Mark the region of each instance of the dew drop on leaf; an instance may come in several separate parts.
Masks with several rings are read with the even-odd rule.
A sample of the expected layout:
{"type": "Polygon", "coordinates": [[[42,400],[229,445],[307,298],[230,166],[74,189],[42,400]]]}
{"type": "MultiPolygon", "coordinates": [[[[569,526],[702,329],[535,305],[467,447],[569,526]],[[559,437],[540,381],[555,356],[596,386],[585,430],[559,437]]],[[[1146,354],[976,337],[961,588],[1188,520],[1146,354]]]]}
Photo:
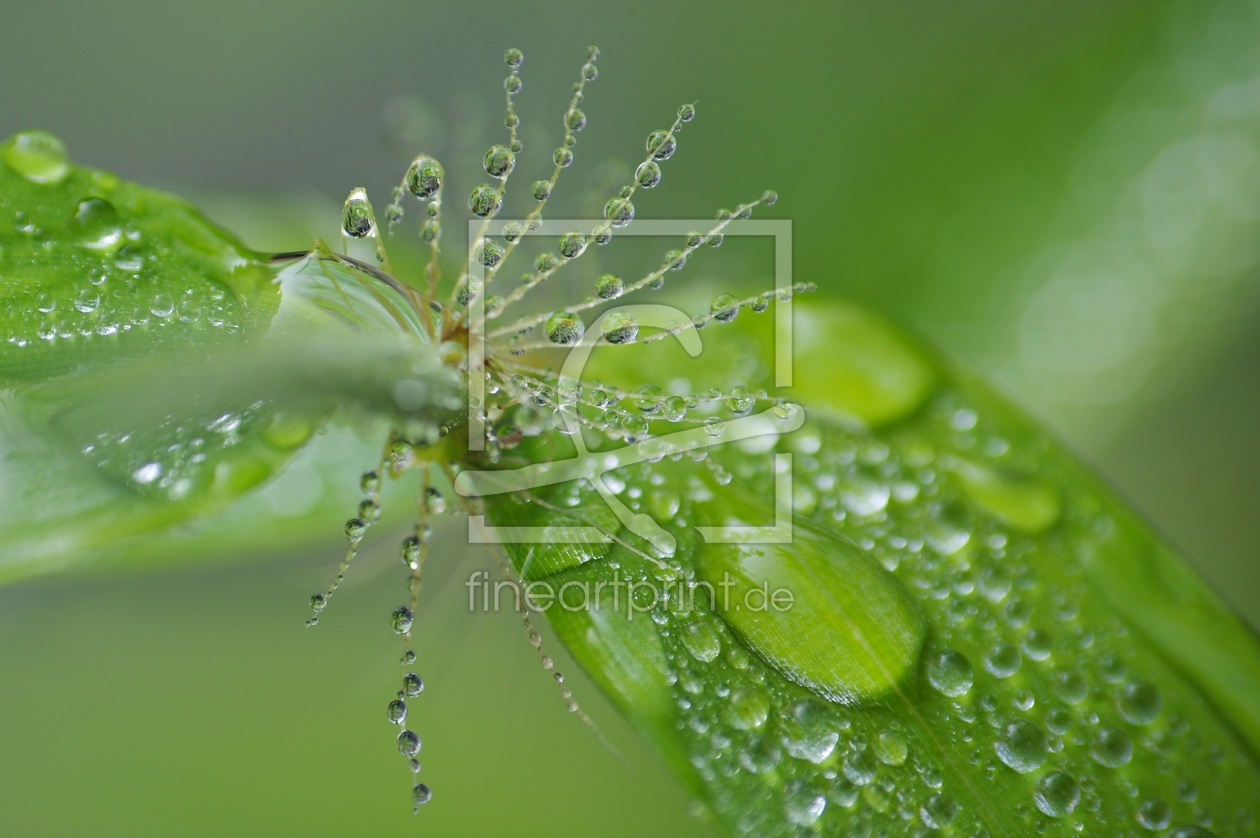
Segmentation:
{"type": "Polygon", "coordinates": [[[1129,722],[1136,725],[1146,725],[1152,723],[1159,715],[1162,705],[1162,698],[1157,688],[1146,682],[1134,682],[1125,685],[1121,690],[1117,703],[1120,714],[1129,722]]]}
{"type": "Polygon", "coordinates": [[[43,131],[24,131],[16,134],[9,138],[0,149],[0,157],[8,167],[30,181],[41,184],[56,184],[63,180],[70,171],[70,162],[65,146],[58,137],[43,131]]]}
{"type": "Polygon", "coordinates": [[[1090,754],[1096,762],[1106,767],[1117,768],[1128,763],[1132,756],[1133,746],[1128,736],[1121,730],[1111,727],[1103,727],[1097,732],[1090,748],[1090,754]]]}
{"type": "Polygon", "coordinates": [[[1038,810],[1049,817],[1060,818],[1070,815],[1080,801],[1081,794],[1079,785],[1071,775],[1063,772],[1055,771],[1044,776],[1039,782],[1033,795],[1034,803],[1038,810]]]}
{"type": "Polygon", "coordinates": [[[966,694],[972,686],[974,674],[971,663],[964,655],[954,650],[945,650],[932,659],[928,668],[928,680],[936,690],[947,696],[956,697],[966,694]]]}
{"type": "Polygon", "coordinates": [[[1032,772],[1041,766],[1047,758],[1047,743],[1043,731],[1036,725],[1025,720],[1017,720],[1007,724],[994,746],[999,759],[1006,765],[1021,774],[1032,772]]]}

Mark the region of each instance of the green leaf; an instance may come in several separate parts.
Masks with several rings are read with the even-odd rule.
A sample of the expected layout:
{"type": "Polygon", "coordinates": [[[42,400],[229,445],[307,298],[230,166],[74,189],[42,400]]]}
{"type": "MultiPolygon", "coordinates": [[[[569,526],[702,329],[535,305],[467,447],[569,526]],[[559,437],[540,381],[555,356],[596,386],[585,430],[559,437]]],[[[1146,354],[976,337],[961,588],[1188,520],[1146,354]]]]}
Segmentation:
{"type": "MultiPolygon", "coordinates": [[[[678,540],[675,551],[662,551],[624,525],[610,525],[609,506],[586,480],[487,497],[487,521],[497,527],[587,526],[614,533],[615,539],[564,545],[508,542],[506,549],[531,596],[563,641],[726,830],[736,834],[855,834],[920,827],[958,834],[1011,835],[1203,827],[1225,835],[1249,831],[1252,818],[1239,803],[1260,796],[1260,656],[1255,639],[1169,548],[1064,449],[985,385],[858,308],[801,304],[796,310],[796,386],[789,394],[808,414],[799,430],[775,430],[701,451],[672,450],[664,423],[649,463],[604,450],[588,463],[632,514],[650,514],[678,540]],[[773,526],[791,501],[792,543],[707,543],[697,527],[773,526]]],[[[709,329],[700,364],[666,343],[642,348],[634,367],[597,360],[598,373],[624,387],[675,376],[729,378],[750,340],[771,344],[766,329],[709,329]]],[[[550,437],[501,469],[542,458],[574,456],[561,438],[550,437]]],[[[743,371],[751,387],[772,383],[765,367],[743,371]]]]}
{"type": "MultiPolygon", "coordinates": [[[[405,427],[437,422],[460,411],[458,377],[438,363],[405,289],[369,267],[337,256],[318,242],[307,256],[274,260],[249,250],[182,200],[69,162],[58,139],[41,132],[24,132],[0,147],[0,216],[14,221],[0,230],[0,459],[0,484],[7,501],[0,512],[0,581],[118,556],[140,537],[164,533],[228,508],[274,477],[335,416],[360,426],[391,415],[405,427]]],[[[177,561],[190,553],[172,549],[165,560],[177,561]]]]}

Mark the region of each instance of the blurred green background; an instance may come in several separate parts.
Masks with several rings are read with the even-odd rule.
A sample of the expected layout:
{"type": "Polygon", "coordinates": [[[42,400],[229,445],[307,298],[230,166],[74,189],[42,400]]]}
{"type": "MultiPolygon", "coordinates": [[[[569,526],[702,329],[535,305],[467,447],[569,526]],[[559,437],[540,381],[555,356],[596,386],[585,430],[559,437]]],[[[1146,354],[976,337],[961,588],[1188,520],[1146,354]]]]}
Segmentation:
{"type": "MultiPolygon", "coordinates": [[[[351,187],[365,185],[380,199],[418,149],[440,155],[455,182],[472,186],[482,149],[501,140],[501,55],[508,45],[524,50],[526,153],[550,150],[586,45],[604,49],[570,181],[598,180],[598,162],[616,157],[629,172],[649,130],[666,125],[679,102],[698,101],[699,119],[685,131],[660,189],[639,203],[641,217],[703,217],[772,186],[782,197],[769,216],[794,220],[796,278],[868,304],[985,372],[1052,427],[1151,517],[1253,626],[1260,625],[1260,513],[1260,281],[1260,11],[1255,3],[1098,2],[840,2],[786,10],[761,3],[509,4],[225,2],[194,6],[122,1],[106,4],[9,1],[0,12],[0,135],[38,126],[62,136],[76,160],[191,196],[256,246],[291,250],[335,229],[337,205],[351,187]]],[[[377,535],[318,632],[302,631],[306,599],[336,564],[340,517],[278,524],[272,541],[302,549],[225,542],[225,561],[161,572],[50,579],[0,589],[0,828],[10,835],[321,834],[695,834],[684,799],[587,682],[570,672],[576,692],[623,755],[614,756],[566,712],[512,614],[469,614],[461,581],[494,557],[463,548],[461,519],[440,527],[417,630],[427,692],[412,710],[434,802],[415,819],[385,713],[398,651],[384,619],[399,594],[392,539],[377,535]]]]}

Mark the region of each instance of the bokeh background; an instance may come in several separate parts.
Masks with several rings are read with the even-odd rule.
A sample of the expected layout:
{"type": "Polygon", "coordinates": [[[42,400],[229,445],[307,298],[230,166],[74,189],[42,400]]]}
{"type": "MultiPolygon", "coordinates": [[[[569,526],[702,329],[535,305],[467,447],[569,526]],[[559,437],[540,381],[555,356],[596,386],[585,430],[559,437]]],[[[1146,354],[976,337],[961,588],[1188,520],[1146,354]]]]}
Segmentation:
{"type": "MultiPolygon", "coordinates": [[[[604,49],[570,181],[595,182],[607,158],[633,165],[648,131],[666,125],[679,102],[697,101],[699,114],[641,216],[700,217],[773,186],[782,198],[770,215],[794,220],[796,278],[871,306],[987,374],[1079,451],[1159,526],[1252,626],[1260,625],[1260,443],[1260,12],[1256,3],[988,2],[678,3],[223,2],[193,5],[120,0],[107,4],[8,0],[0,10],[0,135],[38,126],[62,136],[76,160],[191,196],[256,246],[292,250],[334,230],[340,199],[355,185],[383,196],[418,149],[437,153],[470,187],[483,148],[502,139],[502,51],[512,45],[524,50],[526,151],[550,150],[586,45],[604,49]]],[[[428,691],[412,712],[434,801],[415,819],[385,714],[397,651],[383,618],[398,596],[392,538],[378,538],[318,632],[302,631],[306,597],[332,572],[340,517],[278,522],[266,542],[225,538],[216,559],[143,574],[101,574],[25,582],[0,591],[0,830],[12,835],[431,834],[696,834],[685,799],[587,682],[571,673],[576,691],[620,754],[614,755],[565,712],[512,614],[469,614],[462,579],[495,559],[463,549],[459,520],[440,527],[417,630],[428,691]]]]}

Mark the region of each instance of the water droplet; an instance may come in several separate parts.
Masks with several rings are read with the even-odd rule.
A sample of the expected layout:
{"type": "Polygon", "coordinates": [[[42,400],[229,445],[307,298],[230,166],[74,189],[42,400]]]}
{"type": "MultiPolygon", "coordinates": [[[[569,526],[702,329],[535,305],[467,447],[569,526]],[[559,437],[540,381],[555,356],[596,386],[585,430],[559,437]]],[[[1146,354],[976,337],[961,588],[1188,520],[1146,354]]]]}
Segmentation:
{"type": "Polygon", "coordinates": [[[551,191],[551,185],[550,181],[544,180],[537,180],[532,186],[532,194],[535,199],[541,201],[549,199],[551,191]]]}
{"type": "Polygon", "coordinates": [[[864,748],[848,755],[843,764],[843,772],[846,778],[855,785],[863,786],[871,782],[874,778],[878,769],[878,765],[876,759],[869,749],[864,748]]]}
{"type": "MultiPolygon", "coordinates": [[[[917,667],[924,634],[923,617],[910,593],[875,557],[848,542],[796,518],[792,544],[703,544],[697,551],[700,577],[724,593],[715,604],[719,615],[750,648],[790,680],[833,702],[849,704],[885,694],[917,667]]],[[[753,515],[765,516],[762,503],[744,500],[733,490],[710,512],[723,526],[746,525],[753,515]]]]}
{"type": "Polygon", "coordinates": [[[578,108],[573,108],[567,112],[565,119],[566,127],[573,132],[580,132],[587,126],[587,118],[584,112],[578,108]]]}
{"type": "Polygon", "coordinates": [[[718,295],[711,301],[710,310],[716,320],[723,322],[728,322],[734,319],[738,313],[739,307],[739,301],[732,295],[723,293],[718,295]]]}
{"type": "Polygon", "coordinates": [[[444,513],[447,508],[446,499],[440,490],[434,487],[430,487],[426,490],[425,497],[425,501],[426,509],[429,514],[438,515],[444,513]]]}
{"type": "Polygon", "coordinates": [[[585,324],[578,315],[567,311],[556,311],[549,316],[544,327],[549,340],[554,343],[564,345],[576,343],[582,338],[585,332],[585,324]]]}
{"type": "Polygon", "coordinates": [[[1043,814],[1055,818],[1065,817],[1071,813],[1080,801],[1081,794],[1079,785],[1072,776],[1063,772],[1056,771],[1048,774],[1041,779],[1034,793],[1034,804],[1043,814]]]}
{"type": "Polygon", "coordinates": [[[488,184],[483,184],[474,188],[469,197],[469,209],[475,215],[482,218],[492,217],[497,214],[501,207],[502,201],[502,193],[500,189],[488,184]]]}
{"type": "Polygon", "coordinates": [[[430,801],[432,796],[431,791],[427,785],[421,783],[415,785],[412,792],[413,800],[413,804],[417,807],[425,805],[430,801]]]}
{"type": "Polygon", "coordinates": [[[1139,824],[1144,828],[1152,831],[1163,830],[1170,824],[1172,814],[1170,807],[1161,800],[1154,799],[1141,802],[1136,811],[1135,816],[1139,824]]]}
{"type": "Polygon", "coordinates": [[[343,207],[342,224],[343,233],[347,236],[354,238],[376,237],[376,225],[373,211],[367,197],[365,188],[355,188],[348,196],[343,207]]]}
{"type": "Polygon", "coordinates": [[[761,202],[767,206],[772,206],[778,202],[778,193],[772,190],[767,190],[762,194],[761,202]]]}
{"type": "Polygon", "coordinates": [[[521,50],[514,48],[510,48],[505,52],[504,61],[509,67],[518,68],[523,64],[523,54],[521,50]]]}
{"type": "Polygon", "coordinates": [[[1052,653],[1052,639],[1048,632],[1037,629],[1031,629],[1022,641],[1023,652],[1026,656],[1035,661],[1041,661],[1047,659],[1052,653]]]}
{"type": "Polygon", "coordinates": [[[421,741],[418,735],[414,732],[410,730],[403,730],[397,738],[397,745],[399,752],[408,757],[414,757],[421,749],[421,741]]]}
{"type": "Polygon", "coordinates": [[[1144,682],[1134,682],[1125,685],[1121,690],[1117,702],[1119,711],[1126,721],[1136,725],[1146,725],[1151,723],[1158,717],[1162,707],[1162,698],[1158,690],[1151,684],[1144,682]]]}
{"type": "Polygon", "coordinates": [[[402,548],[401,550],[403,566],[415,571],[420,562],[420,539],[415,536],[410,536],[402,539],[402,548]]]}
{"type": "Polygon", "coordinates": [[[387,718],[389,722],[400,725],[405,721],[407,713],[407,704],[399,698],[390,702],[387,708],[387,718]]]}
{"type": "Polygon", "coordinates": [[[408,191],[417,198],[423,201],[432,197],[440,190],[442,183],[442,167],[438,161],[426,155],[420,155],[414,159],[406,174],[405,180],[408,191]]]}
{"type": "Polygon", "coordinates": [[[725,706],[725,718],[735,728],[741,730],[754,730],[763,726],[769,715],[769,700],[762,690],[754,688],[748,689],[740,688],[732,691],[725,706]]]}
{"type": "Polygon", "coordinates": [[[323,611],[327,605],[327,600],[324,594],[317,593],[311,596],[310,601],[310,607],[317,612],[323,611]]]}
{"type": "Polygon", "coordinates": [[[622,418],[621,423],[621,427],[628,441],[633,442],[639,441],[647,434],[649,427],[648,421],[645,417],[638,415],[629,415],[622,418]]]}
{"type": "Polygon", "coordinates": [[[609,273],[601,276],[596,280],[596,295],[602,299],[608,300],[620,297],[624,292],[624,282],[618,275],[609,273]]]}
{"type": "Polygon", "coordinates": [[[681,634],[681,639],[691,656],[697,660],[706,663],[713,661],[721,653],[721,642],[716,632],[708,625],[704,623],[692,623],[687,625],[685,629],[681,634]]]}
{"type": "Polygon", "coordinates": [[[676,150],[676,140],[666,131],[654,131],[649,136],[646,143],[646,149],[657,160],[666,160],[673,156],[676,150]]]}
{"type": "Polygon", "coordinates": [[[562,256],[572,259],[581,256],[587,246],[587,239],[584,234],[577,232],[570,232],[561,236],[559,242],[559,250],[562,256]]]}
{"type": "Polygon", "coordinates": [[[966,694],[971,688],[973,681],[973,669],[969,660],[959,652],[952,650],[945,650],[930,661],[928,669],[928,678],[933,687],[946,696],[957,697],[966,694]]]}
{"type": "Polygon", "coordinates": [[[483,160],[483,166],[487,174],[498,179],[505,179],[513,171],[516,161],[516,156],[508,147],[501,145],[493,145],[486,153],[483,160]]]}
{"type": "Polygon", "coordinates": [[[1103,727],[1097,733],[1090,749],[1090,753],[1094,760],[1105,767],[1117,768],[1128,763],[1132,756],[1133,747],[1130,738],[1123,732],[1113,727],[1103,727]]]}
{"type": "Polygon", "coordinates": [[[874,747],[874,752],[879,761],[892,766],[900,766],[906,761],[908,753],[908,746],[906,738],[901,734],[892,730],[881,730],[876,737],[874,747]]]}
{"type": "Polygon", "coordinates": [[[621,228],[630,224],[634,219],[636,210],[632,202],[624,198],[617,197],[609,200],[603,209],[604,217],[610,221],[614,227],[621,228]]]}
{"type": "Polygon", "coordinates": [[[95,249],[112,249],[121,241],[122,232],[119,226],[118,214],[112,204],[100,197],[89,197],[78,203],[68,225],[84,246],[95,249]]]}
{"type": "Polygon", "coordinates": [[[520,77],[514,74],[512,74],[505,78],[504,85],[505,91],[511,94],[518,94],[521,90],[523,85],[520,77]]]}
{"type": "Polygon", "coordinates": [[[958,805],[950,796],[940,793],[936,793],[929,797],[919,810],[920,816],[926,826],[932,829],[944,829],[952,823],[958,812],[958,805]]]}
{"type": "Polygon", "coordinates": [[[824,795],[798,781],[794,781],[784,791],[784,813],[788,821],[792,824],[799,827],[809,827],[817,822],[825,810],[827,801],[824,795]]]}
{"type": "Polygon", "coordinates": [[[487,239],[480,242],[475,249],[474,256],[479,263],[487,267],[492,267],[498,264],[504,256],[504,249],[503,245],[493,239],[487,239]]]}
{"type": "Polygon", "coordinates": [[[1002,762],[1019,773],[1028,773],[1040,767],[1047,758],[1047,744],[1045,735],[1039,726],[1024,720],[1017,720],[1007,724],[1001,737],[994,743],[995,751],[1002,762]]]}
{"type": "Polygon", "coordinates": [[[366,526],[362,520],[354,518],[347,521],[343,529],[344,535],[352,544],[356,544],[361,541],[366,530],[366,526]]]}
{"type": "Polygon", "coordinates": [[[646,161],[637,166],[635,177],[639,186],[646,189],[654,188],[660,183],[662,175],[661,168],[655,161],[646,161]]]}
{"type": "Polygon", "coordinates": [[[403,691],[406,696],[410,697],[414,697],[421,694],[424,689],[424,684],[419,675],[413,672],[408,672],[403,679],[403,691]]]}
{"type": "Polygon", "coordinates": [[[574,159],[574,154],[570,149],[563,147],[558,147],[553,154],[553,160],[556,165],[562,168],[565,168],[571,165],[574,159]]]}
{"type": "Polygon", "coordinates": [[[88,287],[79,291],[75,298],[74,303],[77,310],[83,313],[90,313],[94,311],[99,307],[101,300],[100,294],[93,287],[88,287]]]}
{"type": "Polygon", "coordinates": [[[413,614],[411,610],[404,606],[400,606],[391,613],[391,624],[395,633],[400,635],[410,632],[413,624],[413,614]]]}
{"type": "Polygon", "coordinates": [[[1088,683],[1082,674],[1076,671],[1065,671],[1058,676],[1057,691],[1059,697],[1069,704],[1078,704],[1087,697],[1089,689],[1088,683]]]}
{"type": "Polygon", "coordinates": [[[725,401],[726,408],[738,417],[751,411],[755,403],[755,400],[750,389],[745,386],[740,385],[733,388],[725,401]]]}
{"type": "Polygon", "coordinates": [[[997,678],[1006,678],[1015,674],[1020,668],[1022,660],[1019,650],[1013,645],[1004,641],[995,645],[989,652],[985,659],[985,668],[997,678]]]}
{"type": "Polygon", "coordinates": [[[66,148],[60,139],[49,133],[41,131],[24,131],[11,136],[0,149],[0,158],[13,170],[32,182],[43,184],[55,184],[64,179],[69,172],[70,164],[66,148]]]}
{"type": "Polygon", "coordinates": [[[614,311],[604,317],[602,323],[603,335],[608,342],[614,344],[624,344],[632,341],[637,337],[639,328],[636,319],[621,311],[614,311]]]}
{"type": "Polygon", "coordinates": [[[705,420],[703,427],[706,434],[710,437],[716,439],[724,435],[726,427],[726,423],[718,417],[710,417],[705,420]]]}
{"type": "Polygon", "coordinates": [[[684,123],[691,122],[696,117],[696,110],[693,104],[684,104],[679,107],[677,113],[679,120],[684,123]]]}

